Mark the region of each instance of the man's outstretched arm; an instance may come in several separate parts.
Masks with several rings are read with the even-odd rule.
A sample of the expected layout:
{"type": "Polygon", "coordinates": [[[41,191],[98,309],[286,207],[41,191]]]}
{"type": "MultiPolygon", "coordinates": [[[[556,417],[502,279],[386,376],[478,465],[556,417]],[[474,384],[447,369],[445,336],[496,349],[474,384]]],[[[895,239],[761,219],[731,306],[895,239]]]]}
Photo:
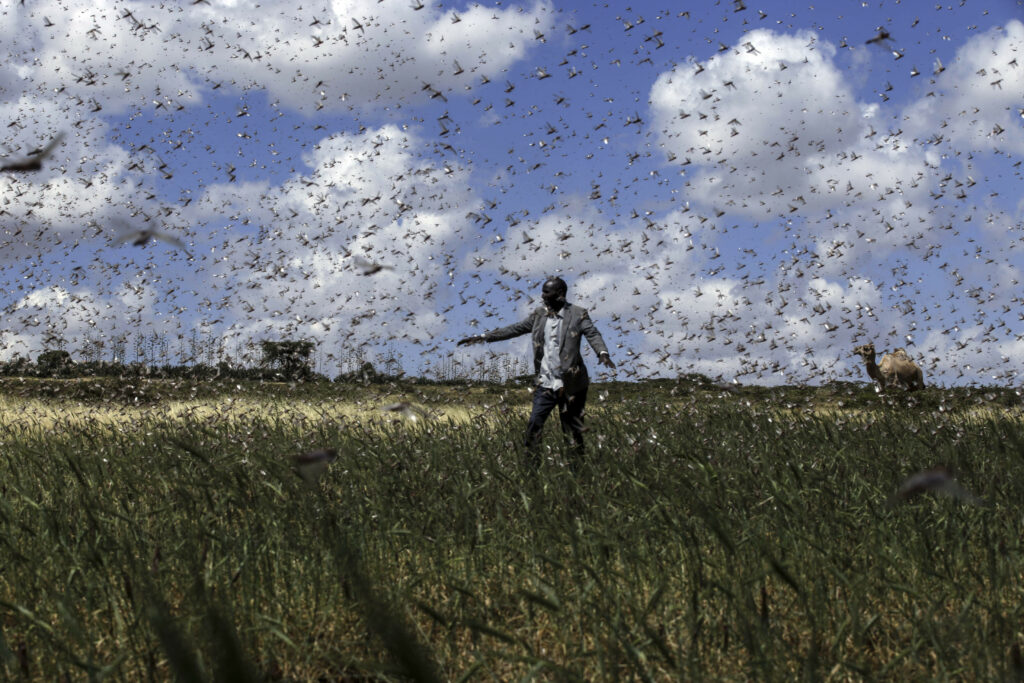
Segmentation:
{"type": "Polygon", "coordinates": [[[517,323],[504,327],[461,339],[457,342],[457,346],[462,346],[475,344],[485,342],[490,342],[499,341],[516,337],[531,332],[533,327],[533,313],[525,319],[517,323]]]}

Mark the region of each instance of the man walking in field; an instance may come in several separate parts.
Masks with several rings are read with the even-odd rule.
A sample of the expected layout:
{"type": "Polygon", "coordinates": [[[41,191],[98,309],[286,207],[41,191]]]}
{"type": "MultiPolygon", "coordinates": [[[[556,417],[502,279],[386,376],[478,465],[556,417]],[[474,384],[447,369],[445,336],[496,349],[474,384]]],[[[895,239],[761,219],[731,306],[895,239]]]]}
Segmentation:
{"type": "Polygon", "coordinates": [[[581,340],[584,335],[591,346],[598,354],[599,362],[610,368],[615,367],[602,337],[583,308],[566,302],[567,284],[560,277],[549,277],[542,286],[542,299],[544,304],[520,322],[459,340],[458,346],[509,339],[528,333],[532,334],[536,377],[532,411],[526,430],[525,445],[534,467],[539,463],[536,450],[544,423],[557,405],[563,434],[572,438],[576,455],[582,455],[584,450],[583,431],[583,415],[589,383],[589,376],[581,355],[581,340]]]}

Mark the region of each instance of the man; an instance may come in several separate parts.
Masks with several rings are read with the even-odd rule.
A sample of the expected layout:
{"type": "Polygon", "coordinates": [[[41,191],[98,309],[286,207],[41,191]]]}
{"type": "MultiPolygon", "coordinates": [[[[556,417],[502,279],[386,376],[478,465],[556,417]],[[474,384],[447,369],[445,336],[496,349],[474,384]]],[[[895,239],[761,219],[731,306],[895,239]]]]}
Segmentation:
{"type": "Polygon", "coordinates": [[[589,377],[580,352],[581,338],[585,335],[590,345],[598,354],[599,362],[610,368],[615,367],[602,337],[583,308],[566,302],[567,285],[560,277],[550,277],[544,283],[542,289],[543,306],[535,310],[523,321],[457,341],[458,346],[509,339],[528,333],[532,334],[536,377],[532,411],[526,430],[525,445],[535,467],[537,463],[536,449],[544,423],[553,409],[558,406],[563,435],[572,438],[577,455],[583,454],[583,413],[586,401],[589,377]]]}

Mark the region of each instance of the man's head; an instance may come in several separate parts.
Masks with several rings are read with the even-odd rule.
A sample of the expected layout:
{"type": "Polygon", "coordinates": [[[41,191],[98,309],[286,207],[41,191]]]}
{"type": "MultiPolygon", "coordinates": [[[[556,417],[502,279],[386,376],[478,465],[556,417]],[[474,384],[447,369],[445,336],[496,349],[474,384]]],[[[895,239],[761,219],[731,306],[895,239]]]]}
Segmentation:
{"type": "Polygon", "coordinates": [[[553,310],[558,311],[566,304],[565,297],[567,290],[567,284],[560,277],[552,276],[545,281],[542,288],[542,299],[545,305],[553,310]]]}

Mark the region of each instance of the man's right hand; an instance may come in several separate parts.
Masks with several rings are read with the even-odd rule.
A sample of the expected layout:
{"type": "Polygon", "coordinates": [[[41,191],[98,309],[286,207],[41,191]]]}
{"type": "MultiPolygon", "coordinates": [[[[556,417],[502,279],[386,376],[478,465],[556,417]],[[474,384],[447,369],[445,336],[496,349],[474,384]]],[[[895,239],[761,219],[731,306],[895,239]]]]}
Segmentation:
{"type": "Polygon", "coordinates": [[[477,335],[461,339],[457,342],[457,346],[464,346],[476,344],[481,343],[485,341],[483,335],[477,335]]]}

